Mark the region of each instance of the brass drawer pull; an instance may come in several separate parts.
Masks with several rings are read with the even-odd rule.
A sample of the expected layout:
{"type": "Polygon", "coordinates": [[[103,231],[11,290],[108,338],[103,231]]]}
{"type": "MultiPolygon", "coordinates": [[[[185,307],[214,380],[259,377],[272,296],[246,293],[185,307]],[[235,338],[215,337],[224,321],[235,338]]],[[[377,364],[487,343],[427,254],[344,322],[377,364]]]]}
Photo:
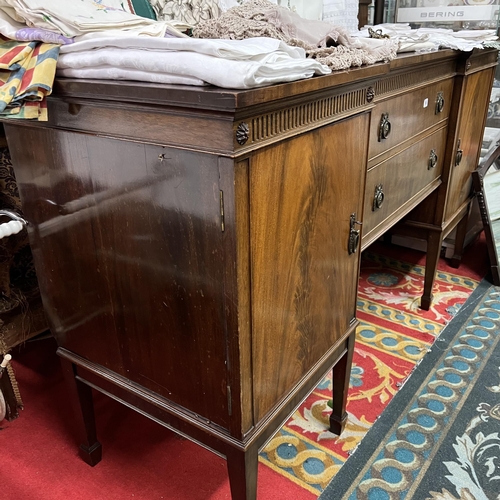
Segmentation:
{"type": "Polygon", "coordinates": [[[391,131],[391,124],[389,120],[389,116],[388,113],[384,113],[381,117],[380,125],[379,130],[379,134],[378,141],[380,142],[388,137],[391,131]]]}
{"type": "Polygon", "coordinates": [[[461,139],[458,139],[457,147],[457,151],[455,159],[455,166],[457,166],[461,163],[463,156],[463,150],[460,148],[461,144],[461,139]]]}
{"type": "Polygon", "coordinates": [[[442,112],[444,108],[445,102],[444,96],[443,92],[438,92],[437,94],[436,101],[435,114],[438,114],[442,112]]]}
{"type": "Polygon", "coordinates": [[[349,255],[356,253],[359,245],[360,235],[360,230],[355,228],[356,225],[362,225],[362,223],[356,220],[356,214],[352,213],[350,217],[350,229],[349,234],[348,251],[349,255]]]}
{"type": "Polygon", "coordinates": [[[373,202],[372,211],[376,211],[376,210],[380,209],[384,201],[385,196],[383,190],[383,186],[382,184],[378,184],[375,188],[375,192],[373,202]]]}
{"type": "Polygon", "coordinates": [[[436,167],[438,161],[438,157],[434,149],[433,148],[430,152],[428,163],[428,168],[429,170],[436,167]]]}

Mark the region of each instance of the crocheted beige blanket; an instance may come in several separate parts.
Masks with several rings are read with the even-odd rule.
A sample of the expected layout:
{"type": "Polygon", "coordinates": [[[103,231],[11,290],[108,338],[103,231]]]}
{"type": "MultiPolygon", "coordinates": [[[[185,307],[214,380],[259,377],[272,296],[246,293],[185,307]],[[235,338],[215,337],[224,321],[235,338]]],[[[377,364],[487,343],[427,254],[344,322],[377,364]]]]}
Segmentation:
{"type": "Polygon", "coordinates": [[[291,46],[298,46],[304,48],[308,57],[314,58],[334,70],[342,70],[367,64],[391,60],[396,57],[398,46],[396,41],[388,39],[376,39],[352,37],[347,31],[340,27],[336,27],[326,22],[303,19],[294,12],[265,0],[249,0],[243,4],[232,8],[223,13],[220,17],[201,21],[193,30],[193,36],[199,38],[213,38],[234,39],[238,40],[255,37],[269,37],[279,39],[291,46]]]}

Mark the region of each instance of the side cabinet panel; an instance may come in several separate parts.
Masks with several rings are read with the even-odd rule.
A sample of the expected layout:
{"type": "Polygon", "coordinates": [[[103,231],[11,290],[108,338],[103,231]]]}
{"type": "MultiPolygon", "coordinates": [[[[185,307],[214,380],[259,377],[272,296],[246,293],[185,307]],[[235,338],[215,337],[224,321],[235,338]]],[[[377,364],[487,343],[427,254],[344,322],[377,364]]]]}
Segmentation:
{"type": "Polygon", "coordinates": [[[344,334],[355,317],[359,252],[348,254],[351,214],[361,217],[366,164],[369,115],[363,114],[342,122],[321,128],[259,152],[250,160],[250,240],[251,256],[254,417],[256,422],[263,418],[307,373],[344,334]]]}
{"type": "Polygon", "coordinates": [[[451,168],[451,177],[448,191],[449,195],[446,208],[445,220],[451,217],[469,197],[472,183],[471,178],[471,172],[476,169],[479,155],[491,88],[492,75],[495,68],[490,68],[467,76],[455,145],[451,168]],[[456,161],[458,152],[461,157],[460,162],[456,161]]]}
{"type": "Polygon", "coordinates": [[[42,295],[52,330],[60,346],[120,374],[130,380],[222,426],[228,426],[227,376],[222,283],[223,263],[218,164],[215,156],[76,133],[7,125],[7,132],[26,215],[32,224],[31,238],[42,295]],[[50,148],[23,148],[21,142],[51,144],[50,148]]]}

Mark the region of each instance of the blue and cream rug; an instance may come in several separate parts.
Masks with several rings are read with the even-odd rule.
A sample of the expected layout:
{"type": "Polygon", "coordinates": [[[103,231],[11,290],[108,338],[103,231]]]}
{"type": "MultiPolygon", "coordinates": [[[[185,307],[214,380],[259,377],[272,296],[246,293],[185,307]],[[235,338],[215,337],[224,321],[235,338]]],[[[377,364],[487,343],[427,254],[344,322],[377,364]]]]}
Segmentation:
{"type": "Polygon", "coordinates": [[[320,496],[319,500],[411,500],[500,500],[500,289],[483,280],[457,315],[447,326],[404,386],[397,394],[337,475],[320,496]]]}
{"type": "Polygon", "coordinates": [[[347,406],[348,422],[340,438],[328,432],[332,386],[330,374],[325,378],[263,450],[260,456],[259,481],[269,480],[293,500],[312,500],[319,497],[381,414],[437,340],[445,326],[467,301],[486,273],[487,253],[484,239],[479,239],[466,253],[459,269],[450,268],[445,260],[440,259],[433,292],[434,299],[430,311],[419,309],[425,271],[425,253],[379,242],[371,246],[362,256],[358,293],[357,317],[361,321],[357,331],[347,406]],[[304,490],[292,490],[292,484],[304,490]]]}

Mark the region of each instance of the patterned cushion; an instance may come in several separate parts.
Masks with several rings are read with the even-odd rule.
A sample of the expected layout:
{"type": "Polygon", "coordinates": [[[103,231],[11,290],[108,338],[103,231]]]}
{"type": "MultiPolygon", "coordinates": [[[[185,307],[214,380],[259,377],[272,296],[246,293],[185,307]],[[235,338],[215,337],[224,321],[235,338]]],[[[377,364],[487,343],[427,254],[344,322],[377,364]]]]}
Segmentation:
{"type": "Polygon", "coordinates": [[[201,21],[219,17],[222,13],[217,0],[149,0],[152,7],[155,10],[158,20],[175,20],[182,21],[191,25],[195,25],[201,21]]]}

